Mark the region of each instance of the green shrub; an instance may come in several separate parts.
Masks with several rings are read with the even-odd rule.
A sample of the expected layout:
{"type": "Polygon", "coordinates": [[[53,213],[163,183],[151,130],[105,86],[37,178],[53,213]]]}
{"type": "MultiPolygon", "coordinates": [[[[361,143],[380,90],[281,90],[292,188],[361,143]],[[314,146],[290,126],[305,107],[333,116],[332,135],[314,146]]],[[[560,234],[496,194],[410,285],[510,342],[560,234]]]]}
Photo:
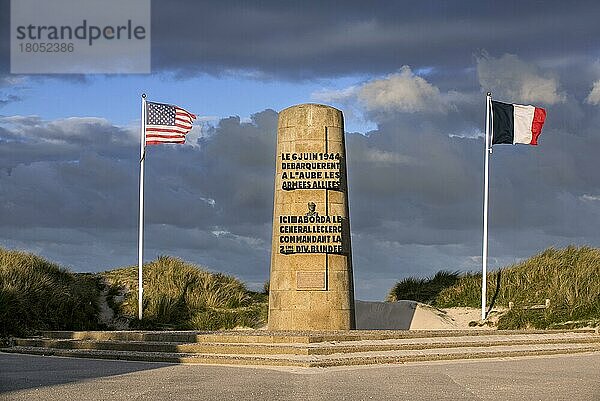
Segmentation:
{"type": "Polygon", "coordinates": [[[98,322],[99,311],[98,302],[102,291],[106,290],[108,305],[115,310],[117,318],[125,318],[130,321],[132,327],[152,329],[187,329],[212,330],[232,328],[237,326],[256,327],[265,323],[267,318],[267,295],[249,291],[238,279],[219,273],[211,273],[172,257],[162,257],[144,266],[144,321],[138,322],[137,266],[113,270],[101,274],[73,273],[32,254],[0,249],[0,337],[27,335],[39,330],[82,330],[103,329],[107,328],[98,322]]]}
{"type": "Polygon", "coordinates": [[[87,274],[75,274],[35,255],[18,251],[11,251],[0,248],[0,336],[25,335],[37,330],[73,330],[94,329],[99,327],[97,319],[98,310],[97,299],[100,291],[97,277],[87,274]]]}
{"type": "MultiPolygon", "coordinates": [[[[571,246],[561,249],[550,248],[528,259],[488,274],[487,281],[487,303],[507,307],[509,302],[513,302],[514,308],[499,319],[499,328],[549,328],[558,327],[568,322],[572,326],[594,324],[600,320],[600,250],[586,246],[582,247],[571,246]],[[533,305],[544,305],[547,298],[551,303],[547,309],[523,309],[533,305]]],[[[477,274],[468,273],[460,276],[454,284],[444,288],[429,303],[441,308],[461,306],[481,307],[481,273],[477,274]]],[[[404,294],[409,294],[413,290],[404,290],[404,294]]]]}
{"type": "Polygon", "coordinates": [[[265,323],[267,304],[265,295],[250,292],[243,283],[233,277],[218,273],[211,273],[197,266],[172,257],[161,256],[156,260],[143,266],[143,321],[137,322],[138,298],[137,267],[133,266],[106,272],[102,274],[113,287],[120,287],[126,290],[126,296],[123,302],[117,306],[118,314],[129,319],[132,325],[145,328],[165,328],[207,330],[228,329],[238,326],[255,327],[265,323]]]}
{"type": "Polygon", "coordinates": [[[394,302],[400,300],[412,300],[424,303],[433,303],[440,292],[445,289],[452,286],[458,281],[460,276],[459,272],[443,271],[438,271],[433,277],[423,278],[408,277],[398,282],[390,291],[386,300],[389,302],[394,302]]]}

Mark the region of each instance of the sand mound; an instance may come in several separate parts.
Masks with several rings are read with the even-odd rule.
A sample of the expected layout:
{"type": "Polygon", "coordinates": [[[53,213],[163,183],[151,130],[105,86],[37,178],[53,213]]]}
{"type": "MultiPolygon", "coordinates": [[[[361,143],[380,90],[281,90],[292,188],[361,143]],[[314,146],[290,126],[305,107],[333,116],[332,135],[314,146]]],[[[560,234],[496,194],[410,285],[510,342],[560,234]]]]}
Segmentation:
{"type": "Polygon", "coordinates": [[[480,320],[480,310],[476,308],[450,308],[442,310],[415,301],[403,300],[396,302],[382,302],[360,301],[356,300],[355,304],[356,322],[357,329],[370,330],[445,330],[452,329],[489,328],[488,326],[478,327],[470,327],[469,322],[480,320]]]}

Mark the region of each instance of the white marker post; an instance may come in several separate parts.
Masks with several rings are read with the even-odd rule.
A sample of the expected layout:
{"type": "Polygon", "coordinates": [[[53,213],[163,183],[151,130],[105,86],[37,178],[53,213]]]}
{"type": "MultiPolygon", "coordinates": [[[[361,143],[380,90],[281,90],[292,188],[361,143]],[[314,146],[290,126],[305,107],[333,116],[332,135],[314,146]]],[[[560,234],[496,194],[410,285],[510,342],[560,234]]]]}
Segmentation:
{"type": "Polygon", "coordinates": [[[486,98],[485,148],[484,153],[485,158],[484,177],[484,195],[483,220],[482,273],[481,315],[481,320],[486,320],[486,305],[487,283],[487,270],[488,248],[488,217],[489,195],[489,157],[492,151],[491,147],[490,138],[491,110],[491,93],[488,92],[486,98]]]}
{"type": "Polygon", "coordinates": [[[142,279],[143,275],[143,241],[144,219],[144,164],[145,158],[146,132],[146,95],[142,93],[141,98],[141,122],[142,120],[141,129],[140,156],[140,169],[139,192],[139,226],[138,249],[138,319],[141,320],[142,316],[143,304],[142,300],[143,294],[143,283],[142,279]]]}

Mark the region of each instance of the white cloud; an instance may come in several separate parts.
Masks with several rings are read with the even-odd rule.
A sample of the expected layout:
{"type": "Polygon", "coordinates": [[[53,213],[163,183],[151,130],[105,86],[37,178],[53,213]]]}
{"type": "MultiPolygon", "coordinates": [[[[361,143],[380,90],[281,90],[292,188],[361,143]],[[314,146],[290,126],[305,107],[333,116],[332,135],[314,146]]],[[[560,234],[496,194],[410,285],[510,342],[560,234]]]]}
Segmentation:
{"type": "Polygon", "coordinates": [[[25,76],[13,75],[3,75],[5,76],[0,76],[0,88],[9,87],[23,87],[28,81],[27,77],[25,76]]]}
{"type": "Polygon", "coordinates": [[[585,194],[579,197],[579,199],[583,201],[600,201],[600,196],[596,195],[593,195],[585,194]]]}
{"type": "Polygon", "coordinates": [[[375,110],[394,111],[398,111],[411,113],[431,110],[445,112],[447,108],[438,88],[434,86],[422,78],[414,74],[408,66],[403,66],[399,72],[389,75],[382,79],[375,80],[368,82],[361,87],[357,94],[359,101],[364,104],[367,110],[371,111],[375,110]]]}
{"type": "Polygon", "coordinates": [[[314,99],[329,102],[352,103],[356,102],[368,112],[397,112],[412,113],[421,112],[446,113],[449,108],[449,103],[439,89],[420,76],[414,74],[409,66],[403,66],[399,71],[379,79],[374,79],[363,84],[338,90],[324,90],[313,94],[314,99]]]}
{"type": "Polygon", "coordinates": [[[0,117],[0,124],[13,124],[16,126],[34,126],[42,123],[42,119],[38,116],[34,115],[25,116],[17,115],[12,116],[0,117]]]}
{"type": "Polygon", "coordinates": [[[399,153],[376,149],[370,149],[365,152],[364,157],[364,161],[372,162],[378,164],[384,164],[405,165],[416,164],[417,160],[415,158],[400,154],[399,153]]]}
{"type": "Polygon", "coordinates": [[[491,57],[484,53],[477,61],[477,72],[480,85],[484,90],[492,92],[495,98],[501,98],[508,102],[538,103],[551,104],[560,103],[566,101],[566,95],[559,90],[559,83],[557,78],[546,74],[542,74],[536,66],[524,62],[515,55],[505,54],[499,58],[491,57]]]}
{"type": "Polygon", "coordinates": [[[593,86],[590,92],[585,101],[590,104],[595,105],[599,105],[600,103],[600,80],[594,82],[593,86]]]}
{"type": "Polygon", "coordinates": [[[326,89],[313,93],[312,96],[313,99],[325,102],[342,102],[346,101],[351,98],[354,98],[357,94],[358,90],[358,86],[351,86],[344,89],[326,89]]]}

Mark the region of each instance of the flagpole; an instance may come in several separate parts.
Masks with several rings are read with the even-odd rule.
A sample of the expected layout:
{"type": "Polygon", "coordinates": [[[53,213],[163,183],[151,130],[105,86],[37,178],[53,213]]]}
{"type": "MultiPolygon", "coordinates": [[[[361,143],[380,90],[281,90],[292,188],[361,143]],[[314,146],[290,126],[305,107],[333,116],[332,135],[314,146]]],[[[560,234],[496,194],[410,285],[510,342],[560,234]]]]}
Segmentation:
{"type": "Polygon", "coordinates": [[[146,94],[141,94],[141,118],[140,161],[139,195],[139,218],[138,253],[138,319],[141,321],[142,317],[143,301],[142,303],[143,291],[142,271],[143,257],[143,243],[144,209],[144,172],[145,150],[145,146],[146,106],[146,94]]]}
{"type": "Polygon", "coordinates": [[[484,153],[485,157],[484,180],[484,196],[483,219],[483,234],[482,257],[482,282],[481,305],[481,320],[486,320],[487,270],[488,248],[488,217],[489,195],[489,157],[491,153],[490,135],[491,99],[491,94],[489,91],[486,96],[485,148],[484,153]]]}

